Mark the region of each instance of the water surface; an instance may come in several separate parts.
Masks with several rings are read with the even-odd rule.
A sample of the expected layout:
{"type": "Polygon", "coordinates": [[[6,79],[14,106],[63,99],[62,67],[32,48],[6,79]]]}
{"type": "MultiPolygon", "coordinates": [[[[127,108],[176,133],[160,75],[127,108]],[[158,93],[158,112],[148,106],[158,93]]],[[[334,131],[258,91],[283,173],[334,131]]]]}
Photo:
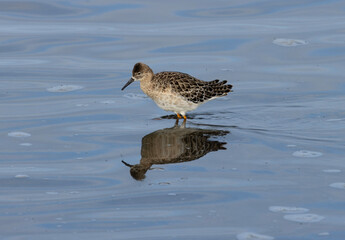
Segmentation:
{"type": "Polygon", "coordinates": [[[322,239],[343,240],[345,236],[345,180],[344,176],[345,132],[345,47],[345,3],[341,1],[226,1],[122,2],[103,0],[99,1],[0,1],[0,140],[0,232],[3,239],[256,239],[322,239]],[[229,96],[208,103],[191,113],[185,127],[174,127],[176,122],[141,92],[136,82],[123,92],[119,89],[130,79],[132,65],[139,61],[147,63],[156,72],[167,70],[186,72],[204,80],[227,79],[235,88],[229,96]],[[130,174],[131,166],[144,163],[145,178],[135,179],[130,174]]]}

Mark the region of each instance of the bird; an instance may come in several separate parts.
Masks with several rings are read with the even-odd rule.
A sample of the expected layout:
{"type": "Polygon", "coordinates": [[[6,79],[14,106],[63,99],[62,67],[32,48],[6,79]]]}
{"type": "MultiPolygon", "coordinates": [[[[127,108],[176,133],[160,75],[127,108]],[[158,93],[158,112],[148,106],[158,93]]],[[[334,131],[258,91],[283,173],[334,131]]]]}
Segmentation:
{"type": "Polygon", "coordinates": [[[204,81],[194,77],[186,73],[171,71],[165,71],[154,74],[153,70],[146,64],[139,62],[134,65],[132,72],[132,76],[127,83],[123,86],[122,91],[130,84],[136,81],[140,81],[140,87],[144,93],[148,96],[162,109],[166,111],[171,111],[176,114],[178,119],[187,119],[186,113],[190,111],[194,110],[202,104],[219,97],[225,96],[232,91],[232,84],[227,84],[226,80],[221,81],[217,79],[212,81],[204,81]]]}

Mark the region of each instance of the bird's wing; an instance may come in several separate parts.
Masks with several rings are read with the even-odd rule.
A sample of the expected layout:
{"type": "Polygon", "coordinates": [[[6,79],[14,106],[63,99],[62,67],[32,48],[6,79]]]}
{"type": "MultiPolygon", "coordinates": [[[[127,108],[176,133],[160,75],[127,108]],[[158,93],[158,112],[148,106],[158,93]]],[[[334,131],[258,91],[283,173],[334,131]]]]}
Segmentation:
{"type": "Polygon", "coordinates": [[[200,80],[185,73],[177,72],[162,72],[155,75],[156,80],[161,81],[160,85],[169,86],[175,92],[179,94],[187,100],[196,103],[201,103],[210,99],[213,98],[227,95],[228,91],[229,93],[233,85],[226,85],[227,81],[223,81],[215,80],[208,82],[200,80]]]}

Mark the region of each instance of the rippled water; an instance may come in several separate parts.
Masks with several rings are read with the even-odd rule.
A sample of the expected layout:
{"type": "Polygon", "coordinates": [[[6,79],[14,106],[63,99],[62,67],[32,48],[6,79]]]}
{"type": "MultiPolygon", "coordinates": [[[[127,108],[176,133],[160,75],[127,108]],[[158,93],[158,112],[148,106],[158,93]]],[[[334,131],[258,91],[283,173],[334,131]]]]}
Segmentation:
{"type": "Polygon", "coordinates": [[[158,2],[153,1],[40,1],[0,1],[0,125],[1,140],[0,149],[0,239],[273,239],[322,239],[343,240],[345,236],[345,144],[345,28],[344,1],[183,1],[158,2]],[[138,60],[149,64],[155,72],[166,70],[185,71],[203,80],[228,79],[234,86],[234,93],[206,104],[190,114],[186,126],[174,127],[175,121],[143,94],[136,83],[120,91],[131,75],[131,68],[138,60]]]}

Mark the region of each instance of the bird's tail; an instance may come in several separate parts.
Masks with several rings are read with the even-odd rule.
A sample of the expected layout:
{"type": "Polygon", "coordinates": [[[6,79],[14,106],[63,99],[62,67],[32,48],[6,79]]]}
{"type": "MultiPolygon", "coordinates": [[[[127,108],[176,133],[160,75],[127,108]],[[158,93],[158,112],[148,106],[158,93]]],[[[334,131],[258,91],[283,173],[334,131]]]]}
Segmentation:
{"type": "Polygon", "coordinates": [[[208,84],[211,91],[210,92],[212,98],[217,97],[224,96],[228,94],[228,93],[232,91],[232,87],[234,87],[230,84],[227,84],[227,80],[220,81],[219,79],[215,79],[217,80],[210,81],[209,84],[208,84]]]}

